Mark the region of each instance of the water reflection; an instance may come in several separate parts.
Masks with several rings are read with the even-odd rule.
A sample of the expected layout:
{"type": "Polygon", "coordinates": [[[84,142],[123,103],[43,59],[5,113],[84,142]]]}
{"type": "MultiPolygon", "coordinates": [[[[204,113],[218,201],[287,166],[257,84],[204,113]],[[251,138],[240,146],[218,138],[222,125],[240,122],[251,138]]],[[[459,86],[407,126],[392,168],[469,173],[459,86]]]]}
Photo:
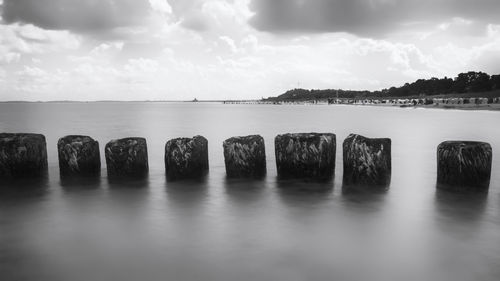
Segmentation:
{"type": "Polygon", "coordinates": [[[469,186],[465,185],[456,185],[440,183],[436,182],[435,187],[436,185],[436,189],[444,191],[448,191],[458,193],[465,193],[463,194],[472,193],[488,193],[489,188],[490,184],[489,179],[487,182],[482,185],[469,186]]]}
{"type": "Polygon", "coordinates": [[[360,195],[367,194],[365,195],[376,194],[386,194],[389,189],[390,184],[384,185],[372,185],[354,184],[350,184],[348,185],[343,183],[342,188],[342,194],[345,195],[352,195],[356,194],[360,195]]]}
{"type": "MultiPolygon", "coordinates": [[[[147,213],[147,208],[151,200],[149,196],[151,191],[149,187],[149,178],[124,178],[120,179],[116,178],[108,182],[107,191],[107,198],[104,202],[109,205],[105,209],[121,212],[123,213],[117,215],[119,219],[126,218],[123,214],[132,214],[135,216],[141,216],[147,213]]],[[[132,217],[128,217],[130,220],[132,217]]]]}
{"type": "Polygon", "coordinates": [[[48,171],[47,171],[38,177],[26,178],[22,178],[0,179],[0,200],[14,198],[18,197],[21,198],[40,197],[45,195],[48,191],[50,186],[49,181],[48,171]]]}
{"type": "MultiPolygon", "coordinates": [[[[484,220],[487,203],[487,193],[460,193],[437,189],[435,193],[434,204],[435,211],[433,216],[434,226],[428,229],[434,231],[433,248],[432,256],[435,264],[440,264],[440,268],[446,268],[446,271],[439,272],[442,276],[447,276],[449,280],[493,280],[498,277],[498,265],[484,263],[484,257],[488,255],[492,246],[484,243],[490,235],[489,222],[484,220]]],[[[490,252],[497,256],[498,253],[490,252]]]]}
{"type": "Polygon", "coordinates": [[[229,179],[227,177],[224,181],[224,188],[226,195],[239,204],[248,204],[262,199],[264,192],[267,187],[265,183],[261,180],[237,179],[229,179]]]}
{"type": "Polygon", "coordinates": [[[187,181],[204,182],[206,181],[209,175],[209,170],[205,170],[201,172],[200,173],[200,174],[195,176],[191,176],[185,179],[183,178],[178,178],[171,176],[166,175],[166,181],[170,183],[171,182],[182,182],[187,181]]]}
{"type": "Polygon", "coordinates": [[[173,205],[182,209],[192,209],[201,204],[208,198],[208,186],[207,177],[191,180],[186,180],[166,181],[165,186],[165,190],[167,194],[168,203],[173,205]]]}
{"type": "Polygon", "coordinates": [[[277,193],[282,202],[294,208],[301,206],[309,206],[312,204],[317,204],[323,202],[332,195],[334,188],[334,184],[332,181],[320,182],[315,181],[311,182],[302,180],[276,180],[276,187],[277,193]]]}
{"type": "Polygon", "coordinates": [[[110,188],[124,188],[139,189],[148,188],[149,186],[149,178],[147,177],[108,177],[108,184],[110,188]]]}
{"type": "Polygon", "coordinates": [[[461,193],[438,189],[436,189],[434,204],[434,206],[439,215],[439,220],[446,223],[446,221],[452,221],[454,225],[461,227],[473,225],[480,221],[487,205],[487,192],[461,193]]]}
{"type": "Polygon", "coordinates": [[[373,216],[383,216],[380,212],[388,207],[386,203],[386,200],[389,195],[389,190],[388,186],[353,185],[342,185],[342,207],[350,216],[350,218],[360,218],[364,220],[368,220],[371,224],[373,220],[373,216]],[[358,216],[351,216],[353,215],[360,215],[358,216]]]}
{"type": "Polygon", "coordinates": [[[68,176],[60,176],[60,184],[63,188],[63,189],[67,191],[71,190],[86,189],[95,189],[100,188],[101,184],[101,174],[97,174],[99,175],[87,176],[80,176],[76,175],[68,176]]]}

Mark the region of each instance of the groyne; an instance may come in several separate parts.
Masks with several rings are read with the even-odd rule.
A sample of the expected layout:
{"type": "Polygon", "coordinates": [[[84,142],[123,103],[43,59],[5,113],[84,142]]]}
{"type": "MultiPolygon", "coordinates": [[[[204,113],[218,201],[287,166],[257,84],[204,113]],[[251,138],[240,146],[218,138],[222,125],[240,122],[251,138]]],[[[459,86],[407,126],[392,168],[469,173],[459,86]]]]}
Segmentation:
{"type": "MultiPolygon", "coordinates": [[[[331,180],[335,175],[336,143],[336,135],[332,133],[295,133],[277,135],[274,140],[277,172],[278,179],[331,180]]],[[[491,176],[492,150],[490,144],[483,142],[459,141],[444,141],[437,146],[437,187],[455,191],[488,190],[491,176]]],[[[351,133],[343,142],[343,185],[383,186],[388,188],[391,178],[391,138],[369,138],[351,133]]],[[[37,177],[47,172],[47,151],[45,137],[40,134],[18,133],[0,133],[0,179],[11,178],[37,177]]],[[[195,136],[191,138],[177,138],[166,141],[164,155],[166,177],[172,180],[198,178],[204,177],[209,171],[208,140],[202,136],[195,136]]],[[[258,135],[231,137],[223,142],[224,158],[227,178],[262,178],[266,176],[266,156],[264,139],[258,135]]],[[[109,178],[146,177],[149,169],[147,143],[145,138],[137,137],[110,140],[104,147],[107,173],[109,178]]],[[[60,177],[85,176],[99,176],[101,168],[99,146],[97,141],[88,136],[76,135],[61,137],[57,143],[60,173],[60,177]]]]}

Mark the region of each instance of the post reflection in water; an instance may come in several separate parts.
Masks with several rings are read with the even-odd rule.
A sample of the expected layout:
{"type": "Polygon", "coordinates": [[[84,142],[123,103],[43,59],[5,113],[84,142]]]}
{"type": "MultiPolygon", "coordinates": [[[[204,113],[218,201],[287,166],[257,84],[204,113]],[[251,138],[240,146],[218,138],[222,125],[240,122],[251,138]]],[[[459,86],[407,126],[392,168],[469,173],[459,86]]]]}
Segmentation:
{"type": "Polygon", "coordinates": [[[497,247],[485,243],[490,237],[489,231],[491,231],[491,222],[485,218],[488,207],[488,192],[460,193],[456,193],[444,190],[436,190],[434,202],[434,206],[436,213],[434,227],[440,230],[436,235],[440,242],[434,245],[435,254],[433,258],[435,263],[446,269],[446,274],[442,271],[442,276],[449,279],[490,280],[490,276],[496,276],[500,273],[498,262],[480,262],[481,257],[487,257],[491,255],[497,255],[500,251],[497,247]],[[469,269],[465,272],[463,268],[469,269]]]}
{"type": "Polygon", "coordinates": [[[91,176],[61,176],[60,179],[60,184],[63,189],[66,190],[85,188],[93,189],[102,187],[101,186],[101,184],[102,178],[100,174],[99,175],[91,176]]]}
{"type": "Polygon", "coordinates": [[[224,186],[225,194],[233,201],[232,204],[239,205],[247,205],[258,202],[259,200],[263,200],[266,193],[266,189],[270,188],[265,180],[251,179],[231,179],[225,178],[224,182],[224,186]]]}

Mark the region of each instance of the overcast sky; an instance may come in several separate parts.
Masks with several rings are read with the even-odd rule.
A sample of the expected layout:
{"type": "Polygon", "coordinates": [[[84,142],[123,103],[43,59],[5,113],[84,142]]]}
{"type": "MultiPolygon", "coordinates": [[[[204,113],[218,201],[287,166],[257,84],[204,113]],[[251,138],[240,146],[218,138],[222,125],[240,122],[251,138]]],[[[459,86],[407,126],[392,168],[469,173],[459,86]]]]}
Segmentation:
{"type": "Polygon", "coordinates": [[[461,72],[472,70],[500,74],[500,0],[205,0],[0,0],[0,100],[168,100],[205,99],[251,99],[278,95],[291,88],[331,88],[375,90],[411,82],[419,78],[454,76],[461,72]]]}

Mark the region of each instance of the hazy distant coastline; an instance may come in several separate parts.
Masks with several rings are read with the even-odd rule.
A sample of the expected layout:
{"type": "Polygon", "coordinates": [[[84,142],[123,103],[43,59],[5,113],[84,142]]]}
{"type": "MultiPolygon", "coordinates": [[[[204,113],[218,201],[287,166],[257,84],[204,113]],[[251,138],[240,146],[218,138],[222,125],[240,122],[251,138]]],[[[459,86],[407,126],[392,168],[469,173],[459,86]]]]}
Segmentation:
{"type": "Polygon", "coordinates": [[[407,83],[400,87],[393,87],[376,91],[360,91],[337,89],[307,89],[295,88],[275,97],[256,99],[199,100],[195,98],[191,100],[138,100],[134,101],[112,100],[80,101],[68,100],[40,101],[0,101],[0,103],[114,103],[119,102],[130,103],[139,102],[162,103],[202,103],[213,102],[227,104],[331,104],[354,105],[389,106],[433,108],[475,110],[500,110],[500,74],[492,75],[482,72],[469,71],[465,73],[460,73],[454,79],[446,77],[442,78],[419,79],[412,83],[407,83]]]}
{"type": "Polygon", "coordinates": [[[482,72],[470,71],[466,73],[460,73],[454,79],[446,77],[442,78],[419,79],[412,83],[407,83],[399,87],[392,87],[376,91],[360,91],[337,89],[302,89],[298,88],[290,90],[278,96],[264,99],[266,101],[296,101],[319,100],[324,100],[340,98],[356,99],[413,98],[461,98],[482,97],[487,98],[500,97],[500,74],[492,75],[482,72]]]}

